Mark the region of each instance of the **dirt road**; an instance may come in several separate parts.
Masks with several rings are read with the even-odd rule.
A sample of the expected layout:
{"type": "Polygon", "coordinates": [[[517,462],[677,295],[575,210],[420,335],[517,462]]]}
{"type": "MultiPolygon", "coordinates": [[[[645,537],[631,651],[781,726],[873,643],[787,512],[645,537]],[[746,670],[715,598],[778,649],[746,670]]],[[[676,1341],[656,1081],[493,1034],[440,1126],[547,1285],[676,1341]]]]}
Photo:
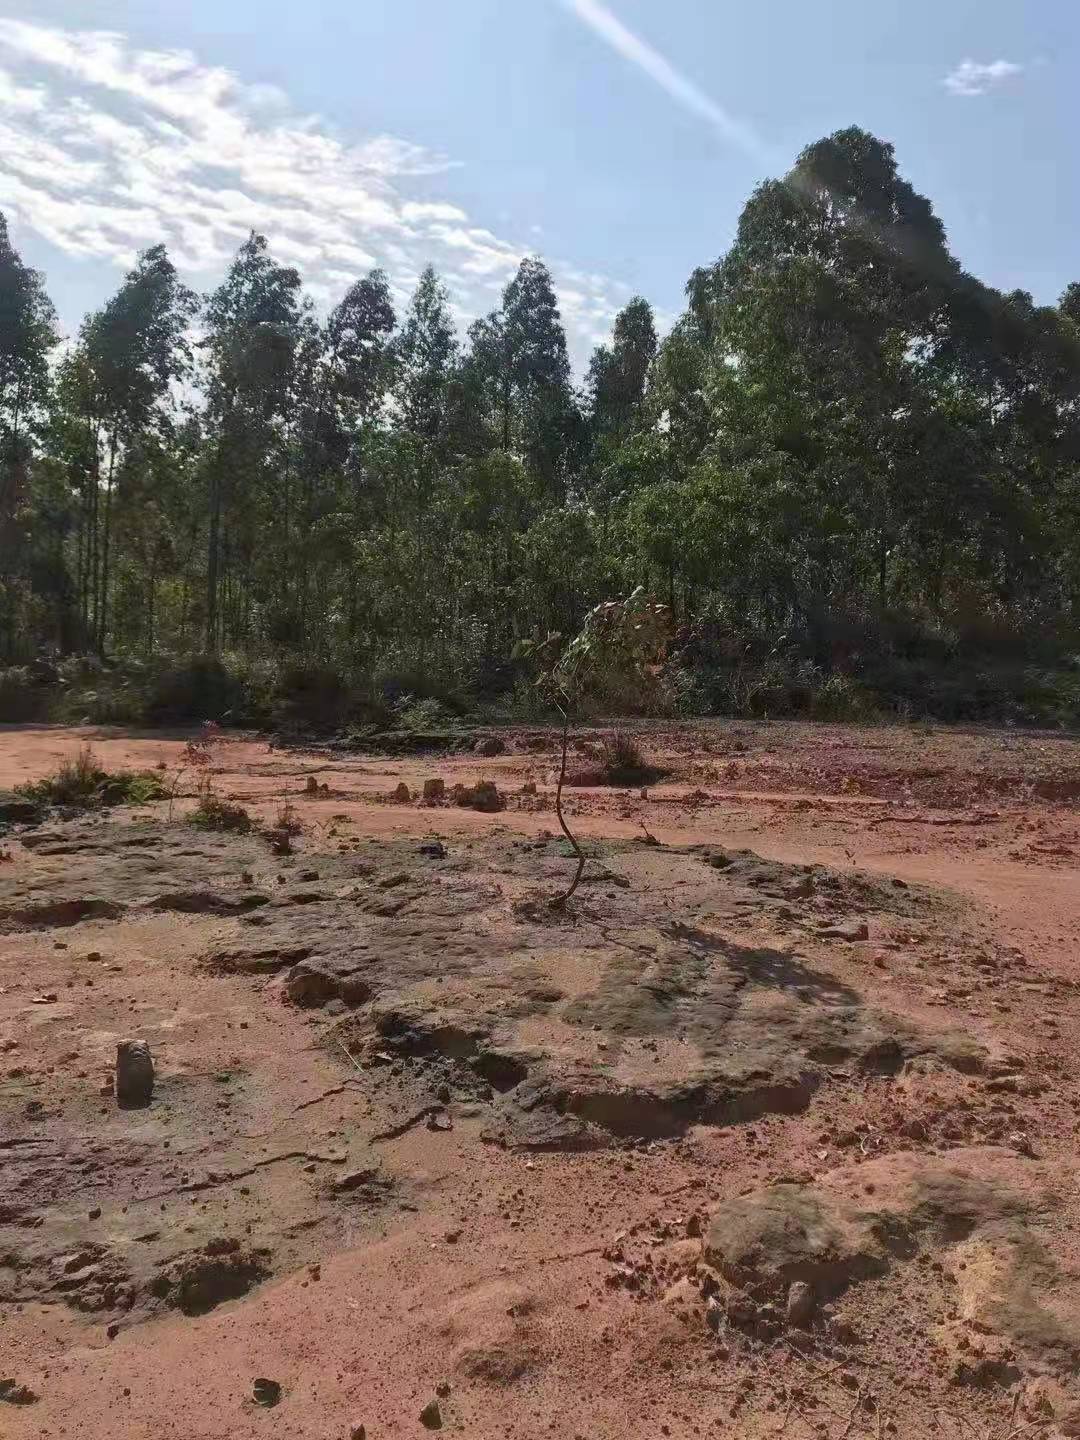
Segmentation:
{"type": "MultiPolygon", "coordinates": [[[[436,1428],[475,1437],[916,1436],[1080,1435],[1080,1288],[1077,1043],[1080,1026],[1080,744],[1055,736],[719,723],[641,728],[640,741],[663,776],[644,791],[575,783],[566,805],[591,857],[570,914],[549,907],[573,867],[554,818],[555,737],[539,729],[502,732],[503,752],[392,759],[229,736],[215,746],[212,786],[272,828],[287,804],[302,830],[284,856],[261,835],[208,835],[186,823],[195,777],[183,771],[183,735],[0,728],[0,790],[46,774],[87,740],[107,768],[161,768],[178,801],[94,816],[47,815],[0,838],[0,1436],[170,1439],[417,1436],[436,1428]],[[116,1044],[147,1041],[157,1070],[150,1104],[120,1109],[112,1089],[116,1044]],[[421,799],[425,779],[495,782],[507,804],[494,814],[421,799]]],[[[574,780],[595,780],[593,734],[575,745],[574,780]]]]}

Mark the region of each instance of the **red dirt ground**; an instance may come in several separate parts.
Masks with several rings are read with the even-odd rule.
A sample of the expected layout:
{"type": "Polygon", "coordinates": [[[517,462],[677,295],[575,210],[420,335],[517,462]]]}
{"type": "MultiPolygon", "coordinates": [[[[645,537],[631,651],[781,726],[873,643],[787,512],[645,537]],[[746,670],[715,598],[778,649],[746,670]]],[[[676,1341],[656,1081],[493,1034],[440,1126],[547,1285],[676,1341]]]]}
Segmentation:
{"type": "MultiPolygon", "coordinates": [[[[81,882],[84,849],[37,851],[32,830],[0,837],[0,1436],[176,1440],[425,1435],[421,1412],[436,1399],[442,1429],[468,1437],[819,1437],[973,1435],[984,1440],[1080,1433],[1080,1194],[1076,1183],[1080,1100],[1080,743],[1055,735],[713,722],[636,728],[649,759],[671,773],[646,791],[575,785],[566,801],[572,824],[610,863],[555,932],[527,927],[517,904],[532,887],[547,893],[571,866],[554,841],[555,736],[539,730],[505,731],[506,753],[386,759],[228,735],[215,746],[213,788],[270,825],[288,802],[303,826],[294,857],[278,860],[260,840],[228,854],[228,885],[283,886],[357,862],[361,886],[414,898],[380,932],[388,968],[431,935],[430,897],[474,887],[460,930],[472,966],[401,974],[411,1002],[512,1018],[514,1041],[573,1076],[568,1110],[600,1118],[588,1144],[492,1142],[489,1095],[462,1091],[452,1054],[427,1073],[405,1049],[385,1054],[366,1007],[299,1008],[275,974],[220,973],[206,956],[237,942],[242,919],[143,907],[59,927],[27,921],[1,888],[36,885],[43,896],[81,882]],[[635,952],[680,945],[692,907],[717,945],[784,964],[784,1003],[856,1005],[939,1047],[883,1069],[811,1046],[816,1088],[803,1101],[692,1115],[672,1131],[610,1127],[581,1078],[623,1097],[699,1072],[686,973],[672,980],[686,1025],[653,1033],[601,979],[635,952]],[[785,1243],[770,1232],[740,1269],[718,1238],[730,1207],[794,1185],[842,1206],[827,1242],[830,1284],[847,1254],[854,1193],[877,1227],[810,1332],[783,1328],[765,1297],[785,1243]],[[190,1314],[161,1299],[151,1280],[205,1254],[249,1255],[270,1256],[244,1292],[190,1314]],[[858,912],[868,934],[811,919],[787,870],[809,864],[911,895],[907,913],[871,896],[858,912]],[[148,1040],[162,1084],[149,1109],[121,1112],[107,1089],[117,1040],[148,1040]],[[495,815],[389,799],[428,780],[494,780],[509,802],[495,815]],[[786,868],[766,904],[710,868],[691,847],[753,852],[786,868]],[[515,986],[535,986],[537,968],[569,1007],[611,994],[586,1026],[556,1008],[514,1009],[515,986]],[[416,845],[437,837],[461,873],[423,870],[416,845]],[[956,1036],[980,1050],[977,1065],[939,1060],[956,1036]],[[252,1398],[257,1376],[280,1383],[281,1401],[269,1409],[252,1398]],[[731,1300],[746,1289],[758,1309],[748,1329],[731,1300]]],[[[45,776],[87,741],[104,767],[181,770],[185,734],[0,727],[0,790],[45,776]]],[[[171,822],[159,803],[100,822],[106,842],[143,818],[182,834],[195,778],[183,773],[171,822]]],[[[730,1046],[767,1033],[768,1010],[731,1021],[730,1046]]],[[[574,764],[587,774],[596,735],[578,740],[574,764]]],[[[766,1007],[778,998],[755,970],[753,996],[766,1007]]],[[[61,837],[83,822],[48,820],[61,837]]]]}

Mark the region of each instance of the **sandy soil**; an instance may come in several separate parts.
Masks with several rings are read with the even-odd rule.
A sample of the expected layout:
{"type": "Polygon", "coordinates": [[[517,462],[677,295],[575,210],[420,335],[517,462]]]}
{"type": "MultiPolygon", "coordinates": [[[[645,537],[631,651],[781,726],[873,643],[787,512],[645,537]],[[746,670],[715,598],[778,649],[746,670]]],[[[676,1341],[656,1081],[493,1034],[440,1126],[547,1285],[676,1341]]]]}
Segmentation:
{"type": "MultiPolygon", "coordinates": [[[[207,836],[185,823],[194,777],[181,771],[184,735],[0,727],[0,790],[46,774],[89,739],[101,763],[178,775],[178,802],[95,817],[49,815],[0,839],[0,1435],[171,1440],[422,1435],[433,1427],[474,1437],[974,1436],[1080,1435],[1080,1196],[1077,1185],[1080,886],[1080,744],[1054,735],[720,724],[639,728],[649,759],[669,773],[645,791],[576,784],[566,805],[591,857],[569,916],[547,907],[572,868],[553,815],[555,737],[537,729],[503,732],[504,753],[388,758],[229,736],[216,745],[212,785],[272,827],[287,803],[303,827],[288,856],[259,836],[207,836]],[[111,1085],[117,1042],[147,1041],[158,1072],[150,1105],[120,1109],[111,1085]],[[418,801],[424,780],[494,781],[508,802],[498,814],[418,801]]],[[[596,735],[576,741],[575,778],[590,779],[596,735]]]]}

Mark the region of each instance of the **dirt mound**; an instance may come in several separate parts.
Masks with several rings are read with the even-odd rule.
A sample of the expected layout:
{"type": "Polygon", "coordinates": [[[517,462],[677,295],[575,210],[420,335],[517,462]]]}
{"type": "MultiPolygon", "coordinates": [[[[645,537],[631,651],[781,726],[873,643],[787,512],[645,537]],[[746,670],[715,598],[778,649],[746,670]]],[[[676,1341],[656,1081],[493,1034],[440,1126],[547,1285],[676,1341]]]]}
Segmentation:
{"type": "Polygon", "coordinates": [[[1069,1376],[1080,1360],[1080,1302],[1053,1260],[1047,1243],[1060,1213],[1060,1201],[1046,1171],[1006,1150],[984,1147],[938,1156],[899,1153],[830,1174],[817,1185],[778,1184],[726,1202],[710,1218],[702,1249],[703,1259],[755,1306],[779,1303],[796,1282],[808,1286],[818,1304],[838,1297],[852,1285],[884,1274],[892,1268],[927,1259],[949,1276],[956,1298],[940,1328],[957,1354],[957,1378],[972,1381],[969,1362],[976,1337],[988,1334],[1001,1337],[1010,1348],[1005,1359],[1069,1376]]]}

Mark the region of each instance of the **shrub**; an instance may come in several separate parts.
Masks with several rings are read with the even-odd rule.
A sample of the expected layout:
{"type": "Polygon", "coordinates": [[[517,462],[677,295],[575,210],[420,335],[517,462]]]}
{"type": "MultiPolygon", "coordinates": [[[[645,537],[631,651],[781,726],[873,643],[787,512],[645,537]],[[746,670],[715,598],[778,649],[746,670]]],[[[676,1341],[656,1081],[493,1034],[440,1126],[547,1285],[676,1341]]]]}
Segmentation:
{"type": "Polygon", "coordinates": [[[87,809],[99,808],[123,804],[143,804],[165,798],[168,793],[160,775],[154,772],[109,772],[98,766],[90,746],[86,746],[73,757],[64,760],[53,775],[19,788],[21,794],[44,803],[87,809]]]}
{"type": "Polygon", "coordinates": [[[48,688],[40,684],[27,666],[13,666],[0,671],[0,723],[27,723],[47,718],[49,712],[50,694],[48,688]]]}
{"type": "Polygon", "coordinates": [[[195,808],[188,813],[187,821],[201,830],[247,834],[257,828],[257,823],[244,807],[222,799],[208,790],[204,790],[195,808]]]}
{"type": "Polygon", "coordinates": [[[437,732],[455,727],[458,718],[439,699],[429,696],[417,699],[411,695],[404,695],[395,703],[395,724],[401,729],[425,732],[437,732]]]}
{"type": "Polygon", "coordinates": [[[639,745],[632,735],[623,731],[614,731],[601,742],[600,764],[604,783],[615,785],[642,785],[652,783],[663,776],[666,772],[648,762],[639,745]]]}
{"type": "Polygon", "coordinates": [[[274,828],[279,831],[290,836],[302,834],[303,826],[291,803],[285,802],[277,811],[274,828]]]}
{"type": "Polygon", "coordinates": [[[349,689],[340,673],[329,667],[310,664],[291,663],[283,668],[274,687],[271,699],[271,722],[279,728],[324,731],[340,728],[348,718],[351,706],[351,697],[349,689]]]}

